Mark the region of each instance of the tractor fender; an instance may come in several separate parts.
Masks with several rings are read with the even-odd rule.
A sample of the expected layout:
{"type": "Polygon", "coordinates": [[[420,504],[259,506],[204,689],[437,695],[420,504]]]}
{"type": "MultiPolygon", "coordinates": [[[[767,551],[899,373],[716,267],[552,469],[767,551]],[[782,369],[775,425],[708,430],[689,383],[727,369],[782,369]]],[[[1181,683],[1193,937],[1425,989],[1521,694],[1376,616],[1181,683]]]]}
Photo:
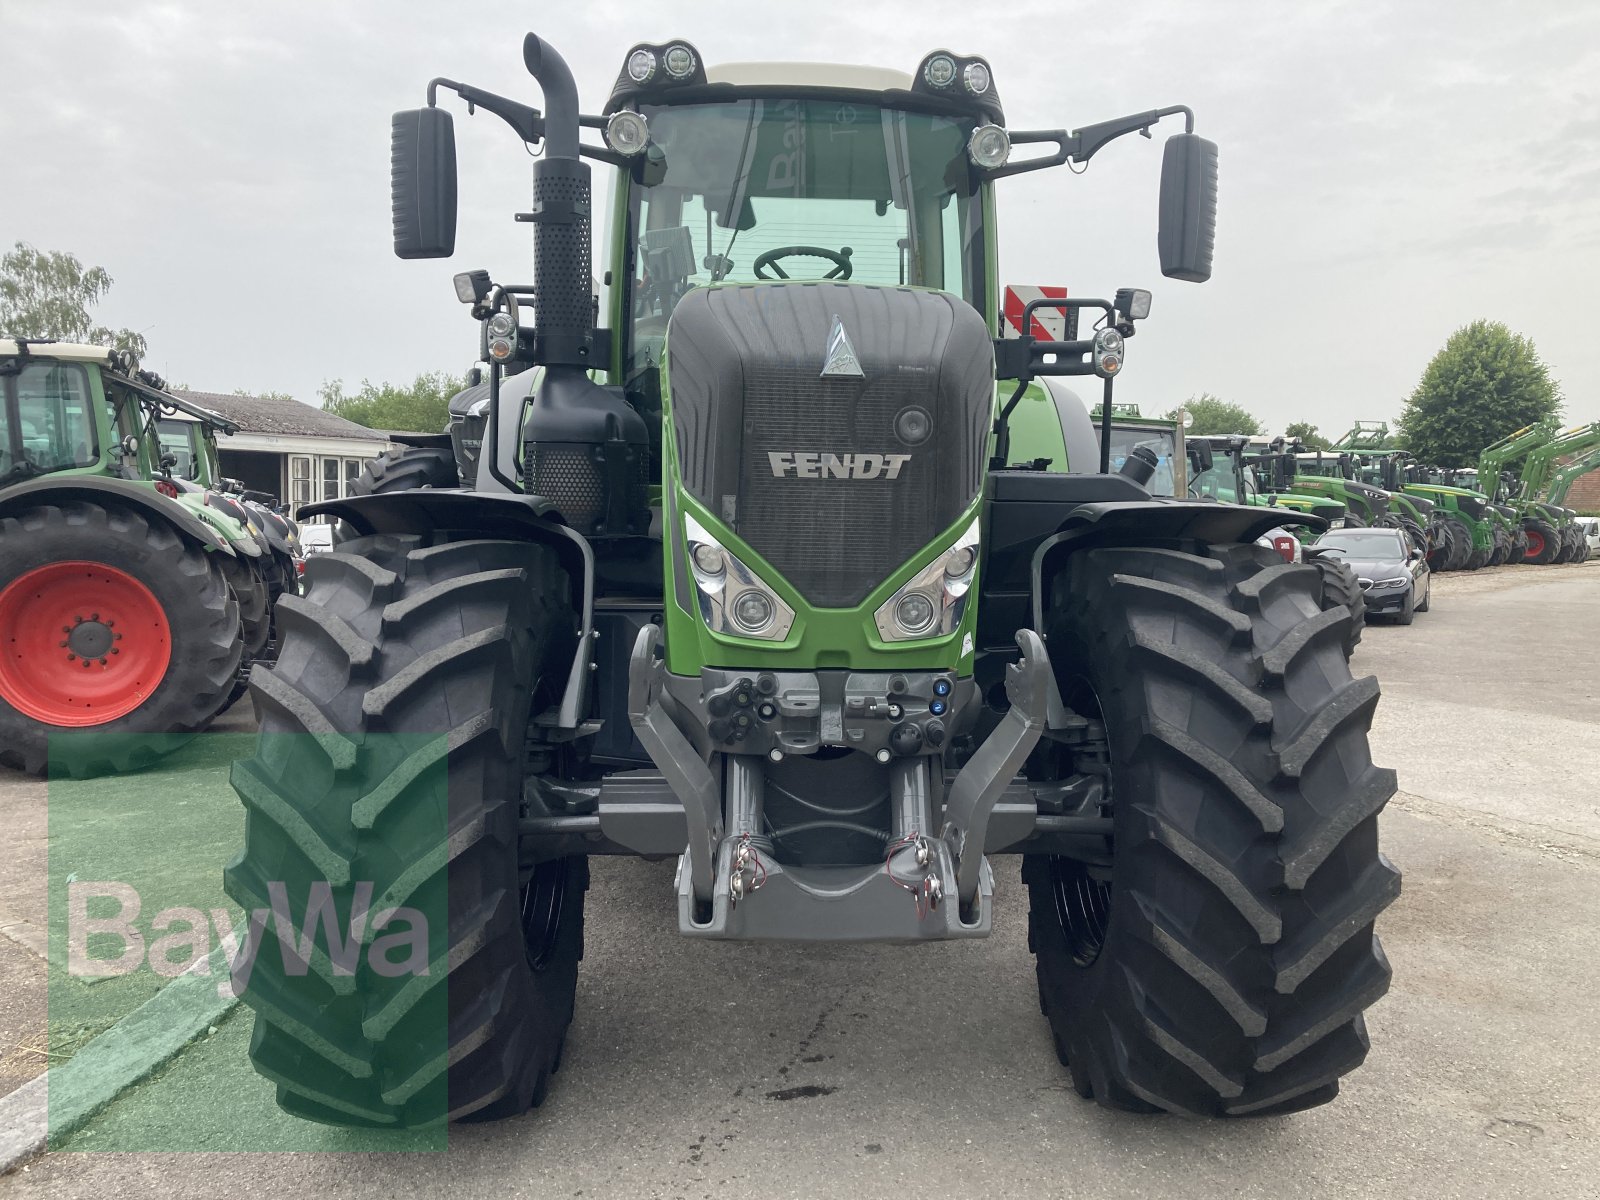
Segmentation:
{"type": "Polygon", "coordinates": [[[199,494],[187,493],[178,502],[197,518],[228,540],[236,555],[253,559],[259,557],[262,552],[261,544],[245,522],[241,521],[229,510],[210,504],[208,492],[204,500],[199,494]]]}
{"type": "Polygon", "coordinates": [[[44,476],[6,487],[0,494],[0,515],[26,504],[57,503],[74,499],[102,502],[112,500],[143,511],[148,515],[165,522],[209,552],[238,557],[225,532],[200,518],[188,507],[163,495],[148,483],[104,476],[68,476],[57,478],[44,476]]]}
{"type": "Polygon", "coordinates": [[[459,536],[537,542],[552,547],[571,582],[573,607],[580,619],[578,646],[559,709],[559,729],[576,729],[587,716],[594,632],[595,560],[591,544],[581,533],[562,522],[555,504],[540,496],[433,489],[412,490],[364,495],[300,506],[296,517],[323,515],[343,521],[359,535],[455,533],[459,536]]]}
{"type": "MultiPolygon", "coordinates": [[[[1055,533],[1041,540],[1033,554],[1031,576],[1033,629],[1043,629],[1043,616],[1049,605],[1048,588],[1063,556],[1081,550],[1174,541],[1196,541],[1205,543],[1252,542],[1282,522],[1282,512],[1268,506],[1245,506],[1193,500],[1159,498],[1148,500],[1083,502],[1071,508],[1055,533]]],[[[1320,532],[1328,529],[1328,521],[1309,513],[1296,513],[1295,524],[1320,532]]]]}

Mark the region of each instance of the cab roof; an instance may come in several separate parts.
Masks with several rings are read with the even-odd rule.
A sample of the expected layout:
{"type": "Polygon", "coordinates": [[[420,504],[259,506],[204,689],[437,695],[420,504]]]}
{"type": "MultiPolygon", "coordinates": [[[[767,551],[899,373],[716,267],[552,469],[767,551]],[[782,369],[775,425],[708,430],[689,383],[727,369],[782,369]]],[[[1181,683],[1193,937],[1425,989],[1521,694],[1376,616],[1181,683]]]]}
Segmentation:
{"type": "Polygon", "coordinates": [[[69,361],[109,363],[112,352],[110,348],[79,343],[32,339],[0,338],[0,357],[13,357],[22,353],[22,344],[26,344],[28,354],[40,357],[46,357],[69,361]]]}

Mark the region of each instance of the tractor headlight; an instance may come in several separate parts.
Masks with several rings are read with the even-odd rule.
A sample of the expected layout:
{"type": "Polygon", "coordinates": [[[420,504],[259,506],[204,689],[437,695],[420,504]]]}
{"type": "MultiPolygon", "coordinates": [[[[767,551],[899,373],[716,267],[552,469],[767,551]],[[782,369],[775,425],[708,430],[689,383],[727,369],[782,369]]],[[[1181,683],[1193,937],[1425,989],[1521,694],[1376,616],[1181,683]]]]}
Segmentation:
{"type": "Polygon", "coordinates": [[[980,168],[992,170],[1004,165],[1008,159],[1011,147],[1009,136],[1001,126],[987,124],[975,129],[968,142],[968,151],[971,161],[980,168]]]}
{"type": "Polygon", "coordinates": [[[947,55],[939,54],[928,60],[924,69],[924,78],[930,86],[941,89],[949,86],[955,80],[957,69],[954,60],[947,55]]]}
{"type": "Polygon", "coordinates": [[[615,112],[609,119],[603,136],[611,149],[622,155],[631,157],[642,153],[648,145],[649,135],[647,120],[642,114],[628,110],[615,112]]]}
{"type": "Polygon", "coordinates": [[[978,523],[976,518],[950,547],[899,589],[875,611],[874,618],[879,635],[886,641],[901,641],[945,636],[953,633],[961,621],[967,598],[975,577],[979,539],[978,523]]]}
{"type": "Polygon", "coordinates": [[[974,95],[982,95],[989,91],[991,84],[991,77],[989,69],[985,63],[975,61],[968,64],[963,71],[963,82],[967,90],[974,95]]]}
{"type": "Polygon", "coordinates": [[[794,610],[748,567],[726,549],[691,516],[685,515],[685,528],[689,568],[695,585],[701,618],[712,632],[779,642],[788,636],[794,621],[794,610]]]}
{"type": "Polygon", "coordinates": [[[662,58],[667,71],[674,79],[686,79],[693,73],[696,66],[696,59],[694,53],[686,45],[676,44],[669,47],[662,58]]]}
{"type": "Polygon", "coordinates": [[[627,63],[627,73],[630,79],[637,83],[645,83],[654,75],[656,68],[656,57],[652,50],[641,48],[634,51],[629,57],[627,63]]]}

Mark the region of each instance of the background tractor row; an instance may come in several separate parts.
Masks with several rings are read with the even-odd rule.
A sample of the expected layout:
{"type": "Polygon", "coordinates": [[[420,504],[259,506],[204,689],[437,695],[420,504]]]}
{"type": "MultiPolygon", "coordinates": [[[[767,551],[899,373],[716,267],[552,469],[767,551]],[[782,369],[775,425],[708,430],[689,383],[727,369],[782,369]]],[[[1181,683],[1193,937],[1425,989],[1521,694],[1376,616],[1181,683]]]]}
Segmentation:
{"type": "Polygon", "coordinates": [[[184,742],[243,691],[247,668],[272,654],[272,614],[277,597],[297,587],[295,526],[277,514],[218,492],[214,432],[227,422],[168,393],[159,378],[139,370],[127,355],[100,347],[20,339],[0,341],[0,762],[42,773],[51,760],[51,736],[77,735],[57,745],[56,770],[78,775],[143,766],[184,742]]]}

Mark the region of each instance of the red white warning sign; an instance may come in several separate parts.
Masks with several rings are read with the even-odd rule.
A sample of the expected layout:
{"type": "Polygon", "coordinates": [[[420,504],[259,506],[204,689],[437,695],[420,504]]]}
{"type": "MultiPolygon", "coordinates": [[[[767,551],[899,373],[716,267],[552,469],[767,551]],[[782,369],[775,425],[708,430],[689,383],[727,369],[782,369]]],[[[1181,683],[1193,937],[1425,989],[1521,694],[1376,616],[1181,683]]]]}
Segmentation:
{"type": "MultiPolygon", "coordinates": [[[[1041,298],[1065,299],[1069,290],[1063,286],[1010,285],[1005,288],[1003,298],[1003,336],[1013,338],[1021,336],[1024,311],[1028,303],[1041,298]]],[[[1062,309],[1042,307],[1034,310],[1030,322],[1029,334],[1038,340],[1061,341],[1066,337],[1066,314],[1062,309]]]]}

